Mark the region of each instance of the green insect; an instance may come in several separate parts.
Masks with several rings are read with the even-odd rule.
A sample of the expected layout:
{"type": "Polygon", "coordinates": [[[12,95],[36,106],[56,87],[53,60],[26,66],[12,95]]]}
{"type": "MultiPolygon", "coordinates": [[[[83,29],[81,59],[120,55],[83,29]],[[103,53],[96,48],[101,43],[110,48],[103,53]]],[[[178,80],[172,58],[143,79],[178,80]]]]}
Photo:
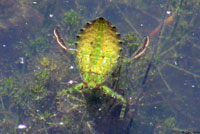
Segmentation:
{"type": "Polygon", "coordinates": [[[147,36],[143,44],[130,58],[126,58],[121,56],[122,48],[122,42],[120,39],[120,35],[117,31],[116,27],[112,25],[109,21],[102,17],[100,17],[86,24],[84,28],[80,30],[80,34],[77,36],[76,49],[68,48],[61,37],[57,28],[54,30],[54,34],[59,45],[65,50],[70,53],[74,54],[76,57],[76,61],[81,74],[82,82],[73,86],[73,87],[66,89],[71,92],[77,91],[81,93],[81,89],[86,89],[91,90],[97,88],[101,89],[106,95],[110,95],[111,97],[115,98],[121,102],[122,108],[120,114],[120,118],[123,118],[125,111],[127,103],[124,97],[105,85],[103,84],[106,80],[113,72],[116,67],[123,62],[131,62],[141,56],[145,51],[149,44],[149,37],[147,36]]]}

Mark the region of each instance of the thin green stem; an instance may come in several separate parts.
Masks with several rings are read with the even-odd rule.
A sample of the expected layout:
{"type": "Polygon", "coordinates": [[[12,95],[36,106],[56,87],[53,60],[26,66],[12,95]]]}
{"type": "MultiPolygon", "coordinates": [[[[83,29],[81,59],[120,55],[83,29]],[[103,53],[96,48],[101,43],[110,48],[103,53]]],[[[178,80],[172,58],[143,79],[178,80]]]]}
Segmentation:
{"type": "Polygon", "coordinates": [[[117,4],[114,4],[116,8],[117,8],[119,12],[123,17],[123,18],[126,22],[134,31],[141,39],[142,37],[141,35],[137,30],[132,24],[129,20],[124,13],[125,12],[122,12],[120,8],[119,8],[117,4]]]}
{"type": "Polygon", "coordinates": [[[170,63],[168,63],[164,61],[158,60],[161,62],[165,64],[178,70],[183,71],[183,72],[191,75],[196,78],[200,78],[200,76],[191,72],[184,69],[176,66],[170,63]]]}
{"type": "Polygon", "coordinates": [[[4,101],[3,100],[1,95],[0,94],[0,99],[3,111],[2,109],[3,112],[5,109],[4,101]]]}
{"type": "Polygon", "coordinates": [[[169,85],[165,79],[164,78],[163,74],[161,73],[159,68],[157,66],[156,68],[162,80],[166,86],[169,92],[172,92],[173,90],[169,85]]]}

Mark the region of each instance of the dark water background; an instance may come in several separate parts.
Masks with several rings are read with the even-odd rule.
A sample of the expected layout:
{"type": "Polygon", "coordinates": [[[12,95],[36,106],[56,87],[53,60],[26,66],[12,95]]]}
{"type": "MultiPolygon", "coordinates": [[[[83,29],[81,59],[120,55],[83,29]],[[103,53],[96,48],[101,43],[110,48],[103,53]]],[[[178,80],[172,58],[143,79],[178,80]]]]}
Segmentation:
{"type": "Polygon", "coordinates": [[[199,54],[200,47],[199,43],[200,39],[200,1],[196,0],[114,0],[45,0],[41,1],[23,0],[0,0],[0,134],[112,134],[169,134],[200,133],[200,52],[199,54]],[[124,95],[128,103],[125,116],[123,120],[118,119],[120,107],[115,99],[103,95],[98,90],[93,93],[86,93],[85,96],[92,96],[98,94],[97,97],[84,97],[79,94],[74,93],[60,98],[59,94],[62,90],[82,81],[72,55],[66,53],[59,48],[53,35],[53,30],[56,26],[59,27],[65,40],[71,48],[76,48],[73,44],[76,40],[76,35],[81,27],[87,22],[100,16],[104,17],[116,26],[125,41],[123,45],[124,51],[124,56],[130,56],[146,35],[150,36],[150,45],[145,55],[132,63],[122,65],[119,72],[115,71],[117,79],[109,78],[106,84],[113,88],[117,92],[124,95]],[[153,62],[147,76],[148,77],[144,77],[150,62],[153,62]],[[146,80],[142,85],[145,78],[146,80]]]}

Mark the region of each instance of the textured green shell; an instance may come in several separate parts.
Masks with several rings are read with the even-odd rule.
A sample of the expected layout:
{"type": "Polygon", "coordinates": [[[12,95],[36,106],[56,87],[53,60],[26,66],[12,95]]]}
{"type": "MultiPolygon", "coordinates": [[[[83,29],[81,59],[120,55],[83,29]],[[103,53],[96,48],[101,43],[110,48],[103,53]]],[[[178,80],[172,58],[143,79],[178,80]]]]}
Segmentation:
{"type": "Polygon", "coordinates": [[[119,61],[121,47],[120,36],[117,32],[116,27],[112,26],[110,22],[105,19],[101,17],[99,18],[94,20],[90,23],[86,24],[85,28],[81,29],[81,33],[80,34],[77,38],[78,38],[77,45],[77,53],[76,57],[80,71],[82,75],[83,82],[87,83],[91,83],[96,84],[92,86],[96,86],[101,85],[114,69],[117,65],[118,59],[119,61]]]}

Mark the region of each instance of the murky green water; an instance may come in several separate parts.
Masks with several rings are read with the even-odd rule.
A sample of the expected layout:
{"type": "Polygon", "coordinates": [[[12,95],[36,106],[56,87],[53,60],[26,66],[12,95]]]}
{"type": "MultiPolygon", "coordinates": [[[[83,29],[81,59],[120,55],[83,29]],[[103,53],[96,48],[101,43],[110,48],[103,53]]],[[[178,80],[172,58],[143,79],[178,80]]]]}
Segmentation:
{"type": "Polygon", "coordinates": [[[199,107],[200,83],[200,44],[199,46],[200,27],[199,14],[200,2],[196,0],[150,0],[101,0],[97,1],[91,0],[50,0],[46,1],[0,0],[0,134],[108,134],[171,134],[200,133],[200,111],[199,107]],[[125,64],[120,65],[109,78],[105,81],[105,85],[107,85],[126,98],[127,102],[127,106],[124,119],[120,120],[119,115],[121,108],[120,103],[115,99],[104,94],[101,90],[97,89],[85,92],[81,94],[77,92],[61,95],[62,90],[82,81],[74,58],[73,56],[65,52],[59,47],[53,34],[54,27],[59,27],[66,42],[71,48],[75,48],[76,35],[81,27],[87,22],[101,16],[104,17],[116,26],[121,35],[124,40],[123,47],[123,56],[130,56],[137,48],[145,36],[150,36],[150,45],[145,54],[133,63],[125,64]]]}

